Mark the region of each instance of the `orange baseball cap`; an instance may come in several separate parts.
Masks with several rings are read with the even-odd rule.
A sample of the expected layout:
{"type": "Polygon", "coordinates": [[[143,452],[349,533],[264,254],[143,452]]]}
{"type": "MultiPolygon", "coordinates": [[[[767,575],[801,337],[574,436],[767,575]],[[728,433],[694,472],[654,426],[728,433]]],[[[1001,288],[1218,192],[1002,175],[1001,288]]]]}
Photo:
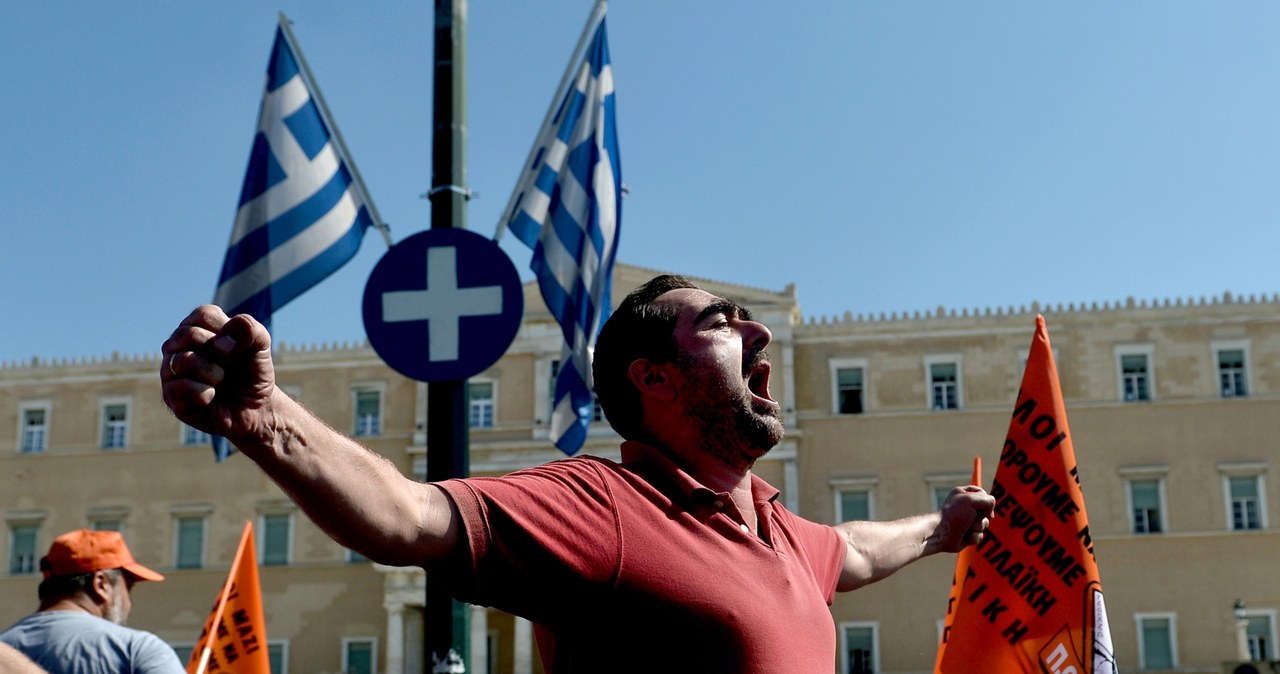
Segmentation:
{"type": "Polygon", "coordinates": [[[103,570],[122,569],[141,580],[162,581],[164,576],[136,562],[131,554],[120,533],[113,531],[98,531],[81,529],[61,535],[55,539],[48,553],[41,561],[41,568],[44,577],[85,574],[103,570]]]}

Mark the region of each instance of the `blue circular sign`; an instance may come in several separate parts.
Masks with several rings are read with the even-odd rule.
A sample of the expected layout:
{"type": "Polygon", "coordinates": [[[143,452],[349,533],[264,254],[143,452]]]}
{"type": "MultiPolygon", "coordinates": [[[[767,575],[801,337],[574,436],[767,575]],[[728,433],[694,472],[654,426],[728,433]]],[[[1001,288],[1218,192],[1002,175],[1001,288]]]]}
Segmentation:
{"type": "Polygon", "coordinates": [[[523,315],[523,291],[517,270],[496,242],[468,230],[455,228],[433,228],[413,235],[394,245],[376,264],[366,284],[363,300],[363,321],[371,346],[390,367],[412,379],[430,382],[463,380],[488,368],[502,356],[515,338],[523,315]]]}

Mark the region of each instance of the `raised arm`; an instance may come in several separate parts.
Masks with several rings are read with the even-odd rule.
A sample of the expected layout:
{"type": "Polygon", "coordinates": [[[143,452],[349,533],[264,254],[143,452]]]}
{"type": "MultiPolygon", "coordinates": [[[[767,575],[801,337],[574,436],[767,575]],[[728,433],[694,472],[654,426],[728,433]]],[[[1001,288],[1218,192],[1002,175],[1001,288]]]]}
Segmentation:
{"type": "Polygon", "coordinates": [[[460,541],[458,519],[451,501],[439,488],[405,478],[391,462],[326,425],[276,386],[268,333],[264,326],[245,314],[229,318],[217,306],[205,305],[193,311],[162,346],[161,378],[164,401],[179,420],[195,428],[225,437],[262,468],[321,529],[342,544],[373,560],[392,565],[419,565],[446,556],[460,541]]]}
{"type": "Polygon", "coordinates": [[[965,486],[954,489],[938,512],[891,521],[849,521],[834,527],[844,540],[846,547],[846,556],[837,590],[847,591],[881,580],[914,561],[937,552],[956,552],[967,545],[979,543],[987,527],[995,500],[978,486],[965,486]]]}

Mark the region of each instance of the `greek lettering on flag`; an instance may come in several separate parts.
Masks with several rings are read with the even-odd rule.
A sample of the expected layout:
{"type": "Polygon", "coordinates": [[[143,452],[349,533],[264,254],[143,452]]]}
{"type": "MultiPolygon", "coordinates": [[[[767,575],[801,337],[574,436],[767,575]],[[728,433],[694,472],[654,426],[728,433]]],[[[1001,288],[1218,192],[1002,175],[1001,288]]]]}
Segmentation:
{"type": "Polygon", "coordinates": [[[270,328],[271,314],[339,268],[356,254],[367,226],[373,223],[363,195],[347,166],[305,78],[283,29],[278,27],[267,73],[264,95],[237,212],[214,301],[231,315],[248,313],[270,328]]]}
{"type": "Polygon", "coordinates": [[[519,239],[534,250],[531,266],[537,277],[542,296],[563,331],[564,345],[555,384],[550,432],[553,443],[570,456],[582,446],[592,414],[591,360],[596,337],[611,308],[610,290],[612,269],[618,244],[621,210],[621,173],[615,122],[615,96],[604,21],[601,17],[571,85],[540,132],[530,163],[525,167],[504,223],[519,239]]]}

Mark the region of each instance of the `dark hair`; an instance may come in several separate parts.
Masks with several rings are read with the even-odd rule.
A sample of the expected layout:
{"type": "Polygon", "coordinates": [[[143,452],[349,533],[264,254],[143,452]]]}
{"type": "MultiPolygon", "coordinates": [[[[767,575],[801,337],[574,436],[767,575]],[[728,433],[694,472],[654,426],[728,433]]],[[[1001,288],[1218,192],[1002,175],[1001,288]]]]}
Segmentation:
{"type": "MultiPolygon", "coordinates": [[[[38,586],[38,597],[42,602],[72,596],[79,594],[91,595],[95,572],[69,575],[53,576],[44,579],[38,586]]],[[[124,569],[110,569],[102,571],[112,583],[124,575],[124,569]]],[[[42,567],[46,566],[46,562],[42,559],[42,567]]]]}
{"type": "Polygon", "coordinates": [[[672,335],[678,316],[677,310],[670,306],[653,305],[657,298],[672,290],[698,287],[686,277],[675,275],[663,275],[654,278],[628,294],[602,327],[593,356],[593,379],[597,398],[606,417],[612,426],[624,439],[647,440],[642,430],[642,413],[639,392],[629,380],[627,371],[634,360],[643,359],[658,363],[674,361],[678,353],[672,335]]]}

